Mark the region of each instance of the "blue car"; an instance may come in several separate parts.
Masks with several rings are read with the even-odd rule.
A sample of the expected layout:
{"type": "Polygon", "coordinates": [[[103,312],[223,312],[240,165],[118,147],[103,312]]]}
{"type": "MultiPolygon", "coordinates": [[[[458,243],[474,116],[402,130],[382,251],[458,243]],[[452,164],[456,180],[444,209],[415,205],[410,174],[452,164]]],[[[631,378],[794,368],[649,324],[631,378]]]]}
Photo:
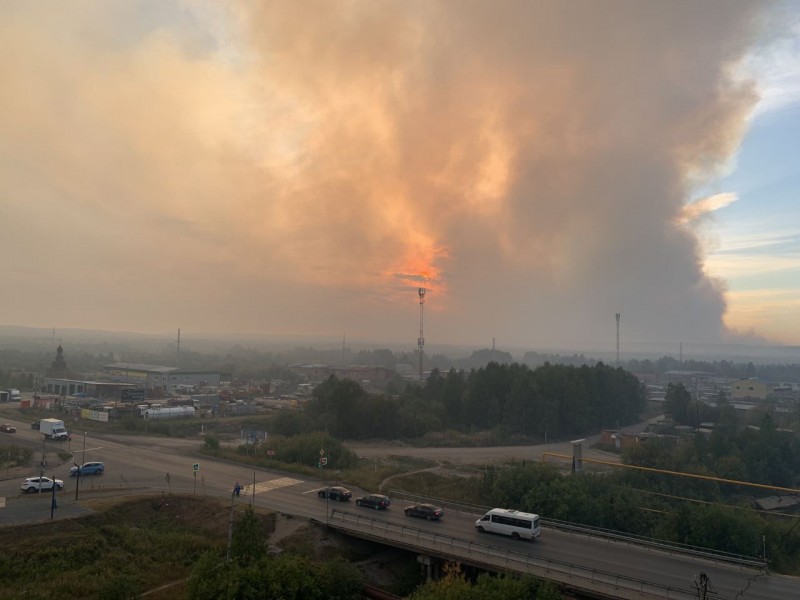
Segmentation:
{"type": "Polygon", "coordinates": [[[80,467],[74,466],[70,468],[70,476],[77,476],[80,470],[80,476],[89,475],[101,475],[104,471],[104,462],[87,462],[80,467]]]}

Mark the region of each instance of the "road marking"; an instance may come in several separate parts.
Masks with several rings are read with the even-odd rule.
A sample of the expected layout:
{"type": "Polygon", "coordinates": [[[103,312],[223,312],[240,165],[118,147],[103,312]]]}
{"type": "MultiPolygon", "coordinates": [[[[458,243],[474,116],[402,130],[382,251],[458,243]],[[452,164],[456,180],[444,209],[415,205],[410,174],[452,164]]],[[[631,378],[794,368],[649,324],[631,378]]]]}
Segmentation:
{"type": "MultiPolygon", "coordinates": [[[[298,480],[288,477],[275,479],[257,483],[255,487],[255,493],[265,493],[276,489],[291,486],[302,482],[298,480]]],[[[253,485],[247,485],[242,488],[243,495],[252,494],[253,485]]]]}
{"type": "Polygon", "coordinates": [[[321,490],[323,490],[327,488],[327,486],[323,486],[321,487],[306,491],[307,492],[301,492],[304,494],[315,493],[321,490]]]}
{"type": "Polygon", "coordinates": [[[5,508],[6,504],[6,498],[4,497],[0,497],[0,508],[5,508]]]}

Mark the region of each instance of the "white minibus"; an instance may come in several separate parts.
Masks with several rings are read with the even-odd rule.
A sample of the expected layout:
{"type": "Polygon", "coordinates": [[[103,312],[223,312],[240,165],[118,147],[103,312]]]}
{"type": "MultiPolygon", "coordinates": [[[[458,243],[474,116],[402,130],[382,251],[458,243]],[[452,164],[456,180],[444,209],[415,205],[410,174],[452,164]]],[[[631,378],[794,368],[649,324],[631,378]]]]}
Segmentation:
{"type": "Polygon", "coordinates": [[[541,535],[539,515],[507,509],[495,508],[486,513],[482,518],[476,521],[475,526],[479,532],[489,532],[509,535],[515,539],[528,539],[533,540],[541,535]]]}

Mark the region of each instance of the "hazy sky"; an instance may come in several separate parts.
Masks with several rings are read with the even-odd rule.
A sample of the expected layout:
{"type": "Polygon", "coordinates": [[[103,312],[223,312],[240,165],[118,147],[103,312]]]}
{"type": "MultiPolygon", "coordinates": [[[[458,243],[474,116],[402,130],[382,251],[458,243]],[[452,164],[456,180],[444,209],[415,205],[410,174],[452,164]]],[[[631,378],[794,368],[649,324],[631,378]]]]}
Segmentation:
{"type": "Polygon", "coordinates": [[[0,267],[0,324],[46,327],[74,327],[146,332],[212,332],[326,335],[416,344],[419,322],[418,286],[426,286],[425,333],[428,342],[566,347],[615,343],[615,312],[625,341],[674,344],[756,339],[800,345],[800,66],[800,3],[726,0],[316,1],[77,1],[7,2],[0,7],[0,267]]]}

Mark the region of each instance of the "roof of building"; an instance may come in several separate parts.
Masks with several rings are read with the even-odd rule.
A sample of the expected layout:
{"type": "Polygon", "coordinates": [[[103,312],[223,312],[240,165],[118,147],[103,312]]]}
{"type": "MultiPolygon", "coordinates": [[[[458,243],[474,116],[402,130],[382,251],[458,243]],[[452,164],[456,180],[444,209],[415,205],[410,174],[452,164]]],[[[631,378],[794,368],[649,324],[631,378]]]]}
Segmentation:
{"type": "Polygon", "coordinates": [[[775,510],[791,508],[800,503],[799,499],[787,496],[771,496],[758,499],[755,502],[758,507],[763,510],[775,510]]]}
{"type": "Polygon", "coordinates": [[[221,375],[220,371],[206,370],[182,370],[175,369],[171,373],[175,375],[221,375]]]}
{"type": "Polygon", "coordinates": [[[122,369],[130,371],[135,371],[153,373],[169,373],[177,370],[177,367],[169,367],[154,365],[149,365],[133,363],[118,362],[103,366],[107,369],[122,369]]]}
{"type": "Polygon", "coordinates": [[[758,377],[752,377],[750,378],[746,378],[733,381],[730,383],[733,385],[741,383],[750,382],[759,383],[763,385],[769,385],[769,382],[762,378],[758,377]]]}

